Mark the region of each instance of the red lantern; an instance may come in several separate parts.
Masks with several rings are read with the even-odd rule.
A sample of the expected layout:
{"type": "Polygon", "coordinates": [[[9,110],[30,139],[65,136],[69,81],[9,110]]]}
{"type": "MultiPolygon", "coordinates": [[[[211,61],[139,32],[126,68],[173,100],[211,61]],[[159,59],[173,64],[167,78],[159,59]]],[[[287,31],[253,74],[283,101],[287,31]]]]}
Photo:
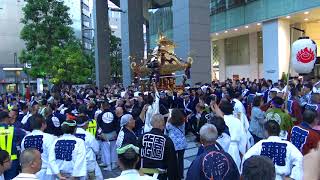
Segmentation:
{"type": "Polygon", "coordinates": [[[295,71],[300,74],[305,74],[309,73],[313,70],[315,62],[316,62],[317,54],[317,46],[315,42],[307,37],[303,37],[305,38],[301,38],[293,43],[292,46],[292,54],[291,58],[292,66],[295,71]]]}

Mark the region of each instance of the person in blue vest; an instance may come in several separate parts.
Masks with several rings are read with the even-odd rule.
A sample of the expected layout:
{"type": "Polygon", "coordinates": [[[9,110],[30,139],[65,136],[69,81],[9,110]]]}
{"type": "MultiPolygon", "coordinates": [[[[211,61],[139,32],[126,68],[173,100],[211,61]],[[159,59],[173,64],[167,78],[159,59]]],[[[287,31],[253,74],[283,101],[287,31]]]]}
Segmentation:
{"type": "Polygon", "coordinates": [[[26,134],[23,130],[19,128],[15,128],[14,126],[9,125],[10,121],[10,117],[8,113],[9,112],[1,111],[0,114],[0,148],[7,151],[11,157],[12,163],[12,165],[10,169],[4,172],[4,175],[5,179],[12,179],[19,174],[19,161],[18,159],[19,155],[18,149],[20,149],[20,145],[22,140],[26,134]]]}
{"type": "Polygon", "coordinates": [[[137,146],[138,142],[138,139],[133,130],[135,126],[135,120],[131,114],[126,114],[122,116],[121,119],[120,123],[121,129],[119,133],[117,138],[116,145],[117,148],[121,148],[124,144],[131,144],[137,146]]]}
{"type": "Polygon", "coordinates": [[[216,128],[213,124],[206,124],[200,128],[200,140],[202,144],[203,144],[205,148],[204,152],[200,155],[196,157],[196,158],[192,163],[188,170],[186,180],[197,180],[218,179],[238,180],[240,177],[238,169],[236,164],[231,156],[226,152],[222,150],[217,149],[216,145],[216,141],[218,137],[218,132],[216,128]]]}
{"type": "Polygon", "coordinates": [[[28,114],[26,113],[29,113],[29,106],[27,104],[23,103],[21,103],[20,107],[20,111],[18,115],[17,120],[16,119],[17,124],[21,124],[21,128],[22,126],[21,122],[24,116],[28,114]]]}
{"type": "Polygon", "coordinates": [[[39,105],[37,101],[33,101],[35,102],[31,103],[31,113],[27,114],[22,120],[21,122],[23,126],[23,129],[30,132],[31,131],[30,122],[31,119],[30,119],[32,115],[38,114],[39,110],[39,105]]]}
{"type": "Polygon", "coordinates": [[[47,127],[45,130],[45,132],[56,136],[60,136],[63,135],[62,129],[61,128],[61,124],[66,120],[66,116],[61,114],[57,110],[56,104],[54,103],[52,103],[48,109],[47,116],[45,117],[46,121],[47,127]]]}

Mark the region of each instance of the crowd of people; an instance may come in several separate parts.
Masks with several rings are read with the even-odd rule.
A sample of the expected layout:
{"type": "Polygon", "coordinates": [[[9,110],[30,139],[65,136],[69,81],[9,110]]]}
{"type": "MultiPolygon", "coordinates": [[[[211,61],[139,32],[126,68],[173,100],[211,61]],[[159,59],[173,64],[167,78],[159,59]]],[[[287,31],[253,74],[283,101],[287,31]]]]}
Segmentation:
{"type": "Polygon", "coordinates": [[[320,161],[317,149],[320,138],[320,84],[313,80],[305,81],[295,78],[287,83],[283,81],[273,82],[269,80],[227,80],[223,82],[215,81],[210,84],[197,83],[192,87],[185,85],[184,89],[175,91],[167,90],[158,90],[156,83],[151,83],[149,91],[142,91],[137,83],[124,89],[120,83],[100,89],[93,86],[80,87],[76,86],[55,87],[42,93],[25,96],[18,93],[7,93],[2,95],[0,101],[0,180],[39,179],[43,180],[56,179],[104,179],[101,170],[108,172],[120,167],[122,171],[120,176],[112,179],[144,179],[177,180],[182,179],[193,180],[216,179],[237,180],[241,178],[245,180],[318,179],[319,171],[314,169],[320,166],[316,161],[320,161]],[[184,153],[188,146],[187,135],[195,138],[199,149],[196,157],[190,166],[186,175],[184,173],[184,153]]]}

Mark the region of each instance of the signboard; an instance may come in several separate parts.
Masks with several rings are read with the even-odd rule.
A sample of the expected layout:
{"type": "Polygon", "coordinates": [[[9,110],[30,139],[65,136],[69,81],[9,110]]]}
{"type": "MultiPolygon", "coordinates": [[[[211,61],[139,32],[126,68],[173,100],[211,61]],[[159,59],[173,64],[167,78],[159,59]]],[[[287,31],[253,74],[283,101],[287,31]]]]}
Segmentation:
{"type": "Polygon", "coordinates": [[[37,78],[37,93],[43,93],[43,79],[41,78],[37,78]]]}

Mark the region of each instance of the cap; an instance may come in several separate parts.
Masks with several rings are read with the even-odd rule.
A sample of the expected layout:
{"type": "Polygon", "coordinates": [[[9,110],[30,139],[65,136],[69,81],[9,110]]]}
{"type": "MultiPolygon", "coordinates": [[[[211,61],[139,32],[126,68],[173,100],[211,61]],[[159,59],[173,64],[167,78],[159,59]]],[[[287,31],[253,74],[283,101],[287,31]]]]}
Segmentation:
{"type": "Polygon", "coordinates": [[[116,151],[118,155],[123,154],[129,149],[133,149],[136,154],[139,154],[139,148],[131,144],[127,144],[129,145],[126,145],[122,147],[116,149],[116,151]]]}
{"type": "Polygon", "coordinates": [[[76,126],[77,124],[75,120],[67,120],[63,122],[62,125],[62,126],[65,125],[72,127],[76,126]]]}
{"type": "Polygon", "coordinates": [[[120,127],[122,127],[128,124],[131,118],[132,120],[133,116],[130,114],[126,114],[122,116],[121,119],[120,123],[120,127]]]}

